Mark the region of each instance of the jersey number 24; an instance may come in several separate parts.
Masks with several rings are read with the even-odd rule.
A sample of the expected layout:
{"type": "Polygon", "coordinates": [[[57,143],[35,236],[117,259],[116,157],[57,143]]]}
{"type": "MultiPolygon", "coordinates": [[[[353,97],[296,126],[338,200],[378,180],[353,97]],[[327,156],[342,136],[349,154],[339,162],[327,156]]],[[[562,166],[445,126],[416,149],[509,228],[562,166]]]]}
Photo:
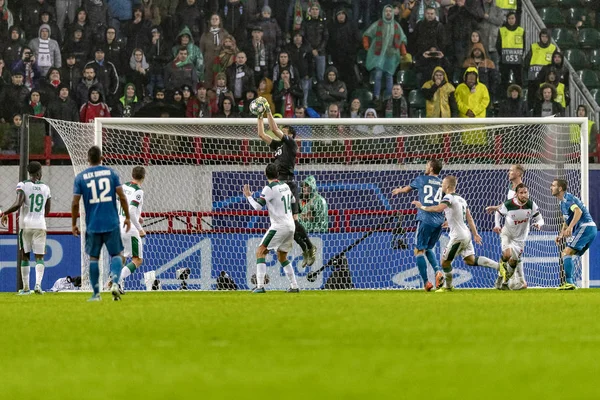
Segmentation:
{"type": "Polygon", "coordinates": [[[423,189],[424,189],[424,194],[425,194],[423,202],[426,204],[439,204],[442,198],[442,191],[440,187],[437,191],[436,191],[434,196],[434,189],[433,187],[429,185],[425,185],[423,189]],[[432,199],[433,196],[433,201],[432,199]]]}

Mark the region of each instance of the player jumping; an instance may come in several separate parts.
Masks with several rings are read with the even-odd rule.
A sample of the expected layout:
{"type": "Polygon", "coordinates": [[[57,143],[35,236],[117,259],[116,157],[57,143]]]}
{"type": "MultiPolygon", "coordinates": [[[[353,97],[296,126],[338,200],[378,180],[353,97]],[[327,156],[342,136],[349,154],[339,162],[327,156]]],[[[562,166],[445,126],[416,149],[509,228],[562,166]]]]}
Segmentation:
{"type": "Polygon", "coordinates": [[[544,221],[536,203],[529,199],[529,194],[527,186],[523,182],[516,186],[515,191],[516,195],[502,204],[495,214],[495,226],[492,230],[501,236],[502,255],[499,265],[499,275],[495,284],[495,288],[508,290],[508,281],[518,268],[524,249],[526,240],[530,230],[530,221],[533,221],[533,225],[536,229],[540,229],[544,225],[544,221]],[[505,222],[504,227],[501,227],[501,217],[505,217],[505,222]]]}
{"type": "Polygon", "coordinates": [[[299,292],[298,286],[293,268],[286,256],[292,248],[295,231],[295,223],[292,213],[292,206],[296,200],[293,196],[289,186],[277,179],[279,173],[277,165],[272,163],[267,166],[265,172],[268,183],[263,189],[259,198],[255,200],[247,183],[243,188],[243,193],[255,210],[261,210],[266,204],[271,224],[256,252],[257,262],[257,286],[252,292],[257,293],[265,293],[264,283],[266,272],[265,258],[269,251],[275,248],[279,260],[290,283],[290,287],[287,292],[299,292]]]}
{"type": "MultiPolygon", "coordinates": [[[[419,273],[423,281],[425,291],[431,291],[434,285],[428,280],[426,256],[435,273],[436,289],[442,288],[444,275],[441,271],[432,249],[434,248],[440,237],[444,220],[444,214],[441,212],[426,212],[419,210],[417,214],[418,225],[415,237],[415,245],[414,252],[419,273]]],[[[419,202],[428,206],[435,206],[439,205],[442,198],[442,180],[438,176],[442,169],[442,161],[433,159],[427,162],[424,175],[419,176],[410,183],[410,185],[394,189],[391,195],[396,195],[402,193],[407,193],[413,190],[418,190],[419,202]]]]}
{"type": "Polygon", "coordinates": [[[39,162],[35,161],[29,164],[27,168],[30,179],[18,183],[16,190],[18,195],[15,203],[4,212],[0,213],[2,224],[6,226],[8,215],[16,211],[20,208],[19,221],[20,230],[18,240],[21,257],[21,270],[23,289],[19,290],[19,295],[30,295],[30,286],[29,282],[30,272],[30,254],[33,250],[36,261],[36,283],[34,289],[35,294],[44,294],[41,285],[44,273],[44,259],[46,244],[46,225],[45,216],[50,212],[51,204],[51,195],[49,187],[41,181],[42,173],[42,167],[39,162]]]}
{"type": "Polygon", "coordinates": [[[498,264],[489,258],[475,255],[471,234],[477,244],[482,244],[482,237],[477,233],[477,228],[469,210],[467,203],[460,195],[456,193],[457,182],[457,178],[453,176],[446,176],[442,183],[442,189],[445,194],[439,205],[431,206],[423,206],[420,201],[413,201],[412,204],[416,206],[419,210],[430,213],[437,213],[444,211],[450,230],[450,239],[447,246],[442,255],[442,266],[445,277],[445,286],[437,290],[437,292],[453,291],[452,278],[452,262],[457,255],[462,255],[464,261],[467,265],[474,266],[482,266],[491,268],[498,270],[498,264]]]}
{"type": "Polygon", "coordinates": [[[597,232],[597,227],[590,214],[582,201],[572,194],[567,192],[567,184],[566,180],[556,179],[552,182],[551,189],[552,195],[560,200],[560,209],[565,219],[560,232],[556,240],[557,245],[568,238],[572,236],[572,240],[567,245],[562,253],[562,257],[564,266],[566,281],[558,290],[576,290],[573,278],[573,256],[580,256],[584,254],[595,239],[597,232]]]}

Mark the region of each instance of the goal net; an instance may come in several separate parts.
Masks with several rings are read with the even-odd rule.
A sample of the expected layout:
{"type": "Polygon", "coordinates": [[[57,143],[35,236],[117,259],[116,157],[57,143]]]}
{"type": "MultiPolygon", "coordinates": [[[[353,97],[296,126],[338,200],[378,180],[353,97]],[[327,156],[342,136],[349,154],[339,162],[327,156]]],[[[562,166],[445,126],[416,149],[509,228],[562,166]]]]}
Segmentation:
{"type": "MultiPolygon", "coordinates": [[[[458,179],[458,192],[466,199],[483,240],[483,245],[475,245],[475,253],[498,261],[501,252],[499,235],[493,233],[494,219],[484,208],[504,202],[509,188],[508,167],[520,163],[526,171],[523,177],[547,224],[539,231],[532,228],[523,256],[525,276],[529,287],[554,287],[560,284],[561,266],[558,248],[554,241],[562,221],[558,200],[551,195],[549,186],[554,178],[567,179],[569,191],[587,202],[587,134],[587,120],[571,118],[539,119],[436,120],[426,119],[326,119],[279,120],[280,125],[294,126],[299,150],[295,178],[300,188],[301,218],[317,251],[315,264],[304,267],[302,251],[296,243],[289,256],[301,289],[413,289],[422,287],[413,252],[417,220],[411,201],[417,199],[416,192],[392,196],[393,188],[408,185],[423,172],[430,158],[443,159],[444,166],[440,176],[455,175],[458,179]],[[314,207],[316,193],[327,202],[326,214],[314,207]]],[[[266,183],[264,169],[275,153],[257,137],[256,119],[97,119],[94,125],[48,120],[63,138],[71,157],[75,174],[87,167],[87,149],[95,143],[102,146],[106,164],[116,170],[124,183],[130,180],[133,166],[145,165],[143,224],[145,231],[143,265],[124,282],[127,290],[154,290],[252,288],[256,264],[255,251],[269,225],[267,211],[254,211],[241,192],[244,184],[249,184],[256,198],[266,183]]],[[[492,288],[497,272],[483,267],[468,267],[458,258],[454,263],[454,285],[459,288],[492,288]]],[[[273,252],[267,258],[268,289],[285,289],[289,284],[273,252]]],[[[587,287],[589,262],[586,257],[576,260],[575,277],[581,286],[587,287]]],[[[449,239],[446,230],[434,249],[438,260],[449,239]]],[[[89,287],[87,258],[82,250],[82,274],[85,287],[89,287]]],[[[109,269],[108,256],[101,263],[105,283],[109,269]]],[[[434,271],[429,267],[430,280],[434,271]]]]}

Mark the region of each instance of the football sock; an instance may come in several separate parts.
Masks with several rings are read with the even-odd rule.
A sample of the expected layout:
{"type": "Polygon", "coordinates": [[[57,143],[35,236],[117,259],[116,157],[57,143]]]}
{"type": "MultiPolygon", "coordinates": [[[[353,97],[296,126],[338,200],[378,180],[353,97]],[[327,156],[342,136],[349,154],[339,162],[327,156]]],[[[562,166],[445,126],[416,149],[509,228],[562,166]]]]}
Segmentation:
{"type": "Polygon", "coordinates": [[[287,277],[290,282],[291,286],[291,288],[295,289],[299,287],[298,286],[293,268],[291,265],[289,260],[287,260],[282,263],[281,264],[287,277]]]}
{"type": "Polygon", "coordinates": [[[23,260],[22,262],[21,260],[21,271],[23,287],[24,290],[29,290],[30,287],[29,284],[30,268],[28,259],[27,261],[23,260]]]}
{"type": "Polygon", "coordinates": [[[264,281],[266,273],[266,266],[265,259],[263,258],[257,258],[257,271],[256,275],[257,281],[257,288],[261,288],[264,287],[264,281]]]}
{"type": "Polygon", "coordinates": [[[112,257],[110,266],[111,272],[111,277],[113,284],[117,284],[120,276],[121,271],[123,266],[123,262],[121,256],[116,256],[112,257]]]}
{"type": "Polygon", "coordinates": [[[90,279],[92,286],[94,294],[94,295],[98,295],[100,291],[99,282],[99,269],[98,260],[91,260],[90,263],[90,279]]]}
{"type": "Polygon", "coordinates": [[[482,266],[490,268],[497,270],[499,269],[499,264],[496,262],[486,257],[481,256],[477,256],[476,258],[475,256],[475,265],[480,266],[482,266]]]}
{"type": "Polygon", "coordinates": [[[41,285],[43,279],[44,271],[44,261],[42,260],[38,261],[37,261],[35,269],[36,269],[36,285],[41,285]]]}
{"type": "Polygon", "coordinates": [[[126,266],[122,268],[120,275],[120,280],[122,281],[132,274],[136,269],[135,263],[131,262],[126,265],[126,266]]]}
{"type": "Polygon", "coordinates": [[[309,238],[305,229],[301,223],[298,223],[300,222],[296,220],[294,221],[295,225],[295,233],[294,238],[302,248],[304,252],[304,247],[300,244],[299,240],[303,241],[306,248],[311,249],[313,246],[309,238]]]}
{"type": "Polygon", "coordinates": [[[517,276],[520,281],[525,282],[524,271],[523,266],[523,262],[520,260],[519,259],[515,272],[517,276]]]}
{"type": "Polygon", "coordinates": [[[425,255],[430,264],[436,273],[439,271],[440,271],[440,266],[439,266],[434,253],[431,249],[427,249],[429,250],[426,250],[425,255]]]}
{"type": "Polygon", "coordinates": [[[452,267],[447,267],[449,268],[443,268],[443,269],[445,276],[445,282],[446,288],[448,288],[452,287],[453,274],[452,273],[452,267]]]}
{"type": "Polygon", "coordinates": [[[418,254],[416,257],[417,268],[422,279],[424,284],[428,281],[427,270],[427,265],[426,261],[425,256],[424,254],[418,254]]]}
{"type": "Polygon", "coordinates": [[[564,256],[563,257],[563,262],[566,280],[567,283],[573,284],[573,265],[572,256],[570,255],[566,255],[564,256]]]}

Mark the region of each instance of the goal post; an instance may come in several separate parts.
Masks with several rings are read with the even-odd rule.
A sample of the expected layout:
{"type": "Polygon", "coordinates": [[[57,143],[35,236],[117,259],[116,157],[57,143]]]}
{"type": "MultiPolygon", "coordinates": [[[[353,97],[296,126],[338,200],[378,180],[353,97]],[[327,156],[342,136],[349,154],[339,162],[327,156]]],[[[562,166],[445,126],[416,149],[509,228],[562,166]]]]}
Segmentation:
{"type": "MultiPolygon", "coordinates": [[[[406,185],[423,172],[427,159],[438,158],[445,163],[440,176],[455,175],[459,179],[458,190],[468,203],[484,242],[483,246],[475,246],[476,253],[497,260],[500,255],[500,239],[493,231],[493,216],[485,213],[486,206],[499,204],[506,199],[509,183],[507,173],[511,164],[522,164],[526,171],[524,181],[530,188],[530,196],[539,206],[547,224],[541,232],[532,229],[524,253],[525,276],[530,287],[553,287],[559,284],[559,250],[553,242],[562,221],[557,200],[551,196],[549,186],[554,178],[566,179],[571,192],[588,204],[589,187],[587,118],[383,119],[276,119],[279,126],[294,126],[299,151],[295,176],[300,188],[300,202],[307,211],[301,217],[310,229],[309,235],[318,250],[315,264],[304,268],[301,249],[295,243],[290,258],[303,289],[340,288],[379,289],[421,288],[412,248],[416,229],[416,212],[409,202],[417,198],[415,193],[391,196],[392,188],[406,185]],[[315,189],[322,196],[328,208],[325,225],[316,223],[312,207],[315,189]]],[[[48,120],[65,141],[76,174],[87,166],[87,150],[93,143],[102,147],[106,165],[116,169],[124,182],[130,179],[132,166],[146,166],[144,217],[144,264],[126,282],[126,289],[141,290],[151,289],[155,278],[162,290],[190,289],[211,290],[225,288],[222,277],[228,277],[240,289],[251,288],[256,262],[254,252],[268,226],[267,211],[253,211],[242,194],[242,185],[249,183],[256,197],[265,184],[264,168],[273,158],[273,151],[258,138],[255,119],[97,118],[93,125],[48,120]]],[[[456,286],[468,288],[493,287],[495,271],[481,267],[469,267],[458,259],[454,265],[456,286]]],[[[267,260],[271,289],[286,287],[286,278],[272,254],[267,260]]],[[[586,253],[576,264],[576,278],[581,287],[589,287],[589,257],[586,253]]],[[[437,260],[448,240],[444,233],[435,249],[437,260]]],[[[87,260],[82,252],[82,276],[87,279],[87,260]]],[[[102,267],[105,281],[109,269],[106,259],[102,267]]]]}

